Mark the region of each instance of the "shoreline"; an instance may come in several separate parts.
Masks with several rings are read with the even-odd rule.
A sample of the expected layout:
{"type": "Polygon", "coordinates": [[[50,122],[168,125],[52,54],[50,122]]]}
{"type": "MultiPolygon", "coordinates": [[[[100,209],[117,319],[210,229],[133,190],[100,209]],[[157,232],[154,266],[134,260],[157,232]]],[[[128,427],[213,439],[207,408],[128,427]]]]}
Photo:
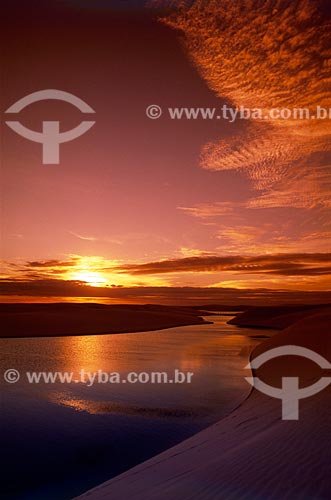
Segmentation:
{"type": "MultiPolygon", "coordinates": [[[[127,498],[131,496],[137,500],[165,500],[169,498],[176,500],[190,500],[203,498],[207,500],[234,499],[290,498],[296,500],[308,497],[326,500],[331,485],[326,472],[329,454],[329,445],[327,439],[331,429],[331,416],[328,410],[331,403],[330,387],[314,396],[300,401],[300,421],[281,421],[281,401],[265,395],[252,388],[247,397],[228,415],[215,424],[162,453],[77,497],[76,500],[94,500],[127,498]],[[305,470],[307,474],[299,474],[293,454],[299,455],[300,470],[305,470]],[[314,475],[309,476],[313,468],[314,475]],[[315,438],[312,443],[310,436],[315,438]]],[[[272,337],[261,342],[250,354],[253,358],[270,348],[288,343],[313,349],[321,355],[331,358],[331,337],[326,334],[331,317],[330,307],[320,310],[309,310],[299,321],[294,313],[292,324],[272,337]]],[[[260,367],[261,372],[271,385],[278,385],[274,382],[279,376],[277,370],[260,367]]],[[[309,386],[314,373],[304,365],[302,375],[309,386]]],[[[296,366],[301,369],[301,357],[296,366]]]]}
{"type": "Polygon", "coordinates": [[[52,335],[24,336],[12,336],[0,335],[0,339],[33,339],[37,338],[41,339],[46,338],[57,338],[70,337],[91,336],[116,335],[131,334],[158,331],[166,330],[180,327],[191,326],[203,325],[210,324],[214,323],[210,321],[204,321],[202,322],[193,323],[185,324],[176,324],[168,326],[161,327],[155,328],[146,328],[137,330],[137,329],[130,330],[117,332],[116,331],[110,332],[104,332],[88,333],[66,334],[62,335],[56,334],[52,335]]]}

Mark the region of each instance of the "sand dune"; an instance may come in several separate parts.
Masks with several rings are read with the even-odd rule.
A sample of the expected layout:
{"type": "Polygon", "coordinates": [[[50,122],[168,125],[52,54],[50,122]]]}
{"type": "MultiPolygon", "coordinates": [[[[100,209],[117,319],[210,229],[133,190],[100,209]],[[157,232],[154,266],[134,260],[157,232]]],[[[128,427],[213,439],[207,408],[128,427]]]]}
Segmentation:
{"type": "Polygon", "coordinates": [[[331,309],[331,304],[325,304],[323,305],[285,305],[275,306],[253,307],[246,310],[242,313],[237,315],[227,323],[238,326],[247,327],[258,327],[265,328],[284,329],[297,322],[297,321],[310,315],[326,309],[331,309]]]}
{"type": "MultiPolygon", "coordinates": [[[[78,499],[99,500],[103,499],[120,500],[131,498],[138,500],[308,500],[325,500],[330,498],[331,480],[331,386],[313,396],[300,401],[298,421],[281,419],[281,401],[262,394],[254,389],[246,400],[231,414],[218,423],[178,445],[82,495],[78,499]]],[[[326,309],[321,312],[316,311],[259,345],[253,353],[253,358],[272,347],[293,344],[312,349],[331,362],[331,336],[328,332],[331,318],[330,310],[326,309]]],[[[308,385],[321,376],[312,362],[292,356],[282,358],[281,365],[274,360],[267,363],[258,370],[258,377],[275,385],[280,379],[279,368],[287,373],[300,372],[302,386],[308,385]]]]}
{"type": "Polygon", "coordinates": [[[201,317],[199,311],[184,308],[167,306],[156,306],[120,305],[116,306],[96,304],[87,304],[53,303],[51,304],[0,304],[1,337],[25,337],[104,334],[113,333],[125,333],[155,330],[173,327],[206,323],[201,317]]]}

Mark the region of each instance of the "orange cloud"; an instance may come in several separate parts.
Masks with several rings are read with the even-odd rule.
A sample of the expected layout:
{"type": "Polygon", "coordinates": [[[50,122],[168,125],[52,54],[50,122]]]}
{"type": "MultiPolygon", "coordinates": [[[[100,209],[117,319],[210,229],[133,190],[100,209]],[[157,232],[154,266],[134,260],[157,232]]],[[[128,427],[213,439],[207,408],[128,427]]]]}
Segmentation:
{"type": "MultiPolygon", "coordinates": [[[[320,1],[304,0],[298,2],[254,0],[221,0],[197,0],[182,3],[172,13],[163,19],[168,25],[183,32],[189,56],[208,85],[219,97],[228,98],[234,107],[263,108],[263,116],[273,108],[306,108],[313,112],[318,104],[327,110],[331,107],[329,34],[331,27],[330,21],[324,20],[319,9],[320,1]]],[[[255,188],[263,192],[250,202],[254,207],[297,206],[308,208],[325,202],[325,180],[328,170],[323,158],[330,149],[329,136],[331,129],[330,119],[270,120],[258,120],[249,122],[243,134],[207,143],[202,149],[201,166],[209,170],[241,170],[250,178],[255,188]],[[297,184],[298,179],[303,183],[299,191],[297,184]]]]}
{"type": "Polygon", "coordinates": [[[176,273],[205,272],[217,272],[222,271],[255,274],[271,274],[287,276],[299,276],[308,275],[315,276],[330,274],[331,270],[330,262],[331,260],[331,254],[323,253],[311,253],[293,254],[283,253],[285,254],[244,256],[237,255],[229,256],[220,256],[214,255],[198,256],[165,260],[140,264],[131,264],[119,266],[116,270],[134,275],[146,275],[176,273]]]}
{"type": "Polygon", "coordinates": [[[53,280],[66,281],[78,284],[101,287],[116,286],[145,286],[149,285],[160,286],[168,285],[166,278],[164,279],[153,277],[147,279],[141,278],[138,279],[129,274],[118,272],[118,268],[121,264],[121,261],[108,259],[100,256],[88,256],[70,255],[67,259],[63,260],[56,259],[24,262],[4,263],[2,277],[3,280],[17,280],[42,281],[53,280]]]}

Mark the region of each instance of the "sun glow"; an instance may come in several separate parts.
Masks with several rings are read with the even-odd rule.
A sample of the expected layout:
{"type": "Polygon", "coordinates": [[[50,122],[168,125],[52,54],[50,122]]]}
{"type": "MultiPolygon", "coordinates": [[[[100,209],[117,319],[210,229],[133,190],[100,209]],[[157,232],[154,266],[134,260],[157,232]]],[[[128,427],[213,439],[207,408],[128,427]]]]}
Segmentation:
{"type": "Polygon", "coordinates": [[[83,270],[79,270],[81,271],[74,272],[71,277],[72,280],[85,282],[86,284],[90,286],[97,287],[106,286],[108,283],[107,279],[100,273],[95,271],[83,270]]]}

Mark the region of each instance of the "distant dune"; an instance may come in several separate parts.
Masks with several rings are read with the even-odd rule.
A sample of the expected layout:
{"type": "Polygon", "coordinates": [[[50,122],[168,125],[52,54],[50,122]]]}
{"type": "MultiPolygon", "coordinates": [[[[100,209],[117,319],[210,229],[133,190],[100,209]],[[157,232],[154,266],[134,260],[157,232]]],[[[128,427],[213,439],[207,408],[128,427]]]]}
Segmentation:
{"type": "MultiPolygon", "coordinates": [[[[330,499],[331,483],[331,386],[320,392],[299,402],[299,420],[281,420],[281,401],[262,394],[254,389],[249,396],[235,411],[218,423],[176,446],[80,496],[79,499],[98,500],[131,498],[137,500],[324,500],[330,499]]],[[[306,316],[258,346],[253,352],[252,358],[272,348],[290,344],[309,348],[331,361],[330,308],[322,308],[322,310],[311,310],[306,316]]],[[[302,386],[310,385],[322,375],[313,362],[294,356],[287,356],[265,363],[257,372],[258,377],[272,385],[280,384],[280,375],[299,376],[302,386]]],[[[278,311],[270,317],[281,316],[284,311],[278,311]]],[[[293,313],[298,317],[298,310],[293,313]]]]}
{"type": "Polygon", "coordinates": [[[237,315],[227,323],[244,327],[257,327],[266,328],[283,329],[293,324],[303,318],[307,317],[320,311],[329,310],[331,311],[331,304],[325,304],[321,305],[290,305],[276,306],[254,307],[250,308],[242,313],[237,315]]]}
{"type": "Polygon", "coordinates": [[[195,324],[206,323],[201,317],[199,311],[187,308],[165,306],[113,305],[56,303],[57,304],[0,304],[1,337],[42,337],[75,335],[110,334],[148,331],[195,324]]]}

